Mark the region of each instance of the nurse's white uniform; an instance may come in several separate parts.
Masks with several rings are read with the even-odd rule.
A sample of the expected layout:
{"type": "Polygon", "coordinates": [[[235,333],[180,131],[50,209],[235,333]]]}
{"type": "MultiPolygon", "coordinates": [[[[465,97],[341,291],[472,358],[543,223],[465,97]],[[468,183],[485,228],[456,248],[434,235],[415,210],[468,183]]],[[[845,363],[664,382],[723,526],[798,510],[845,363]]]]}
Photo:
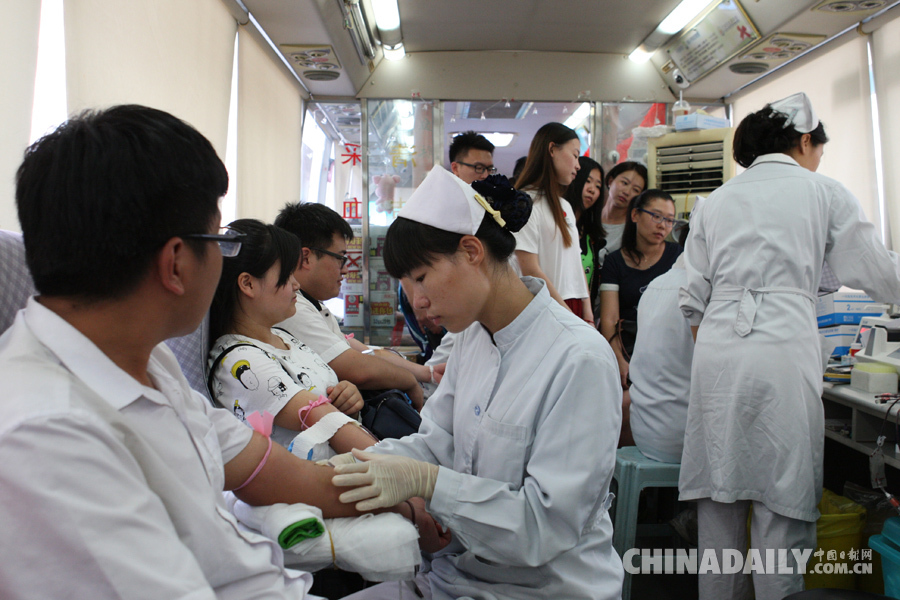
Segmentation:
{"type": "Polygon", "coordinates": [[[825,260],[845,285],[867,291],[876,301],[900,301],[900,261],[897,254],[887,251],[878,239],[873,224],[866,222],[857,201],[841,183],[803,168],[785,154],[759,156],[749,169],[715,191],[692,217],[685,262],[688,282],[679,302],[687,319],[699,328],[693,360],[691,392],[679,486],[681,500],[708,498],[725,504],[744,499],[762,502],[771,512],[810,523],[819,517],[817,506],[822,490],[823,447],[822,368],[815,312],[815,295],[825,260]]]}
{"type": "Polygon", "coordinates": [[[513,322],[492,336],[477,322],[458,335],[441,384],[425,405],[420,433],[398,440],[385,440],[374,447],[373,452],[403,455],[442,466],[427,510],[453,533],[453,543],[434,556],[428,580],[434,600],[467,597],[481,599],[619,599],[624,569],[612,546],[612,524],[607,512],[611,498],[609,493],[621,420],[621,391],[615,356],[598,332],[551,299],[543,280],[528,277],[522,278],[535,297],[513,322]]]}

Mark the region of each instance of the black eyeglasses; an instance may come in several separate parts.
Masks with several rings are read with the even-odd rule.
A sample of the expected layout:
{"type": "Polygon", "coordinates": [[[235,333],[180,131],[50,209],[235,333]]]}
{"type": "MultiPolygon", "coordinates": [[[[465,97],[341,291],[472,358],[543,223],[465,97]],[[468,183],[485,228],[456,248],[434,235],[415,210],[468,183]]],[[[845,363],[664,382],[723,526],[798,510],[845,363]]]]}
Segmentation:
{"type": "Polygon", "coordinates": [[[242,240],[247,235],[228,228],[222,228],[219,234],[202,234],[198,233],[181,235],[180,237],[187,239],[198,239],[212,241],[216,241],[218,244],[223,257],[234,257],[239,254],[242,244],[242,240]]]}
{"type": "Polygon", "coordinates": [[[342,268],[346,265],[349,260],[349,257],[323,249],[314,247],[310,247],[310,249],[323,254],[327,255],[340,261],[341,267],[342,268]]]}
{"type": "Polygon", "coordinates": [[[459,161],[453,161],[459,164],[475,169],[476,174],[482,174],[487,172],[492,175],[497,173],[497,168],[492,165],[490,166],[479,163],[472,164],[459,161]]]}
{"type": "Polygon", "coordinates": [[[652,222],[659,224],[664,224],[666,228],[673,228],[677,221],[676,219],[665,217],[664,216],[642,208],[639,208],[638,210],[651,216],[652,222]]]}

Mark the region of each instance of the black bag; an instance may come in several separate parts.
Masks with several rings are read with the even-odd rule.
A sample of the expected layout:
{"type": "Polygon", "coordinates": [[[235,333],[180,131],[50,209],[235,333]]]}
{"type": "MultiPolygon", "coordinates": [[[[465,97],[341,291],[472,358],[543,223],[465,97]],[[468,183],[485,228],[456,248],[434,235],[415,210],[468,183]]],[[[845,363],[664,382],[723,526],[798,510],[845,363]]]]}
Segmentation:
{"type": "Polygon", "coordinates": [[[619,336],[621,340],[626,361],[630,362],[631,356],[633,353],[638,328],[636,321],[626,320],[623,319],[618,321],[616,328],[616,332],[619,336]]]}
{"type": "Polygon", "coordinates": [[[421,417],[405,394],[399,390],[394,389],[370,394],[363,392],[365,403],[361,413],[362,425],[380,439],[391,438],[400,438],[417,432],[421,422],[421,417]]]}

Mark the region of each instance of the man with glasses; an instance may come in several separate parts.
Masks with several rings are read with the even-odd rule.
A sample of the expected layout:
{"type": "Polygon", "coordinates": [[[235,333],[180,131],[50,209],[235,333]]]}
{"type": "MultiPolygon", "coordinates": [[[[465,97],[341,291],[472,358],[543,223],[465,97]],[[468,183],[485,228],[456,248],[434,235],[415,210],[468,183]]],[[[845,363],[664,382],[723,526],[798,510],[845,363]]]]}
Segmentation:
{"type": "Polygon", "coordinates": [[[75,117],[30,147],[17,174],[16,200],[28,264],[39,296],[32,297],[0,341],[0,413],[0,502],[4,511],[0,531],[6,552],[0,570],[4,598],[306,598],[312,580],[310,574],[286,571],[278,543],[240,528],[226,506],[221,492],[231,490],[252,505],[303,502],[321,507],[326,517],[350,515],[330,482],[334,470],[297,458],[192,391],[164,340],[194,332],[207,312],[221,273],[222,254],[240,252],[240,237],[228,232],[216,234],[220,220],[218,202],[229,184],[226,170],[210,143],[192,127],[165,112],[139,106],[120,106],[75,117]]]}
{"type": "Polygon", "coordinates": [[[483,136],[473,131],[468,131],[455,136],[450,144],[449,153],[451,172],[468,184],[478,180],[482,180],[498,171],[493,164],[493,157],[494,145],[483,136]]]}
{"type": "Polygon", "coordinates": [[[413,363],[389,350],[370,348],[358,340],[345,338],[336,318],[322,302],[338,296],[344,276],[347,272],[347,244],[354,236],[351,227],[338,213],[324,205],[315,203],[286,204],[275,220],[275,224],[300,237],[302,248],[301,262],[294,275],[299,284],[295,315],[277,326],[288,331],[322,357],[336,373],[339,379],[349,381],[362,390],[399,389],[407,393],[416,408],[421,409],[423,402],[423,391],[419,383],[432,380],[431,368],[413,363]]]}

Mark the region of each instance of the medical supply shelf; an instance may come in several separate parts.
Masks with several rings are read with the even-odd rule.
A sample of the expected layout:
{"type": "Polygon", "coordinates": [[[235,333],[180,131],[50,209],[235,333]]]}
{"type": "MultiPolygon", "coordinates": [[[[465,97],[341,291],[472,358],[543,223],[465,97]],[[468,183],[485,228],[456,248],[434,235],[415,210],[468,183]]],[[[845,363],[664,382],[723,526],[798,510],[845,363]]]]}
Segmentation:
{"type": "MultiPolygon", "coordinates": [[[[876,440],[882,429],[882,424],[890,404],[876,404],[874,394],[853,388],[846,384],[834,384],[825,382],[823,390],[823,399],[825,419],[840,419],[850,422],[850,436],[826,429],[825,436],[866,455],[871,454],[876,447],[876,440]]],[[[900,403],[891,410],[889,421],[883,428],[883,433],[887,439],[883,446],[883,451],[887,465],[900,469],[900,456],[895,451],[896,436],[895,425],[900,407],[900,403]]]]}

